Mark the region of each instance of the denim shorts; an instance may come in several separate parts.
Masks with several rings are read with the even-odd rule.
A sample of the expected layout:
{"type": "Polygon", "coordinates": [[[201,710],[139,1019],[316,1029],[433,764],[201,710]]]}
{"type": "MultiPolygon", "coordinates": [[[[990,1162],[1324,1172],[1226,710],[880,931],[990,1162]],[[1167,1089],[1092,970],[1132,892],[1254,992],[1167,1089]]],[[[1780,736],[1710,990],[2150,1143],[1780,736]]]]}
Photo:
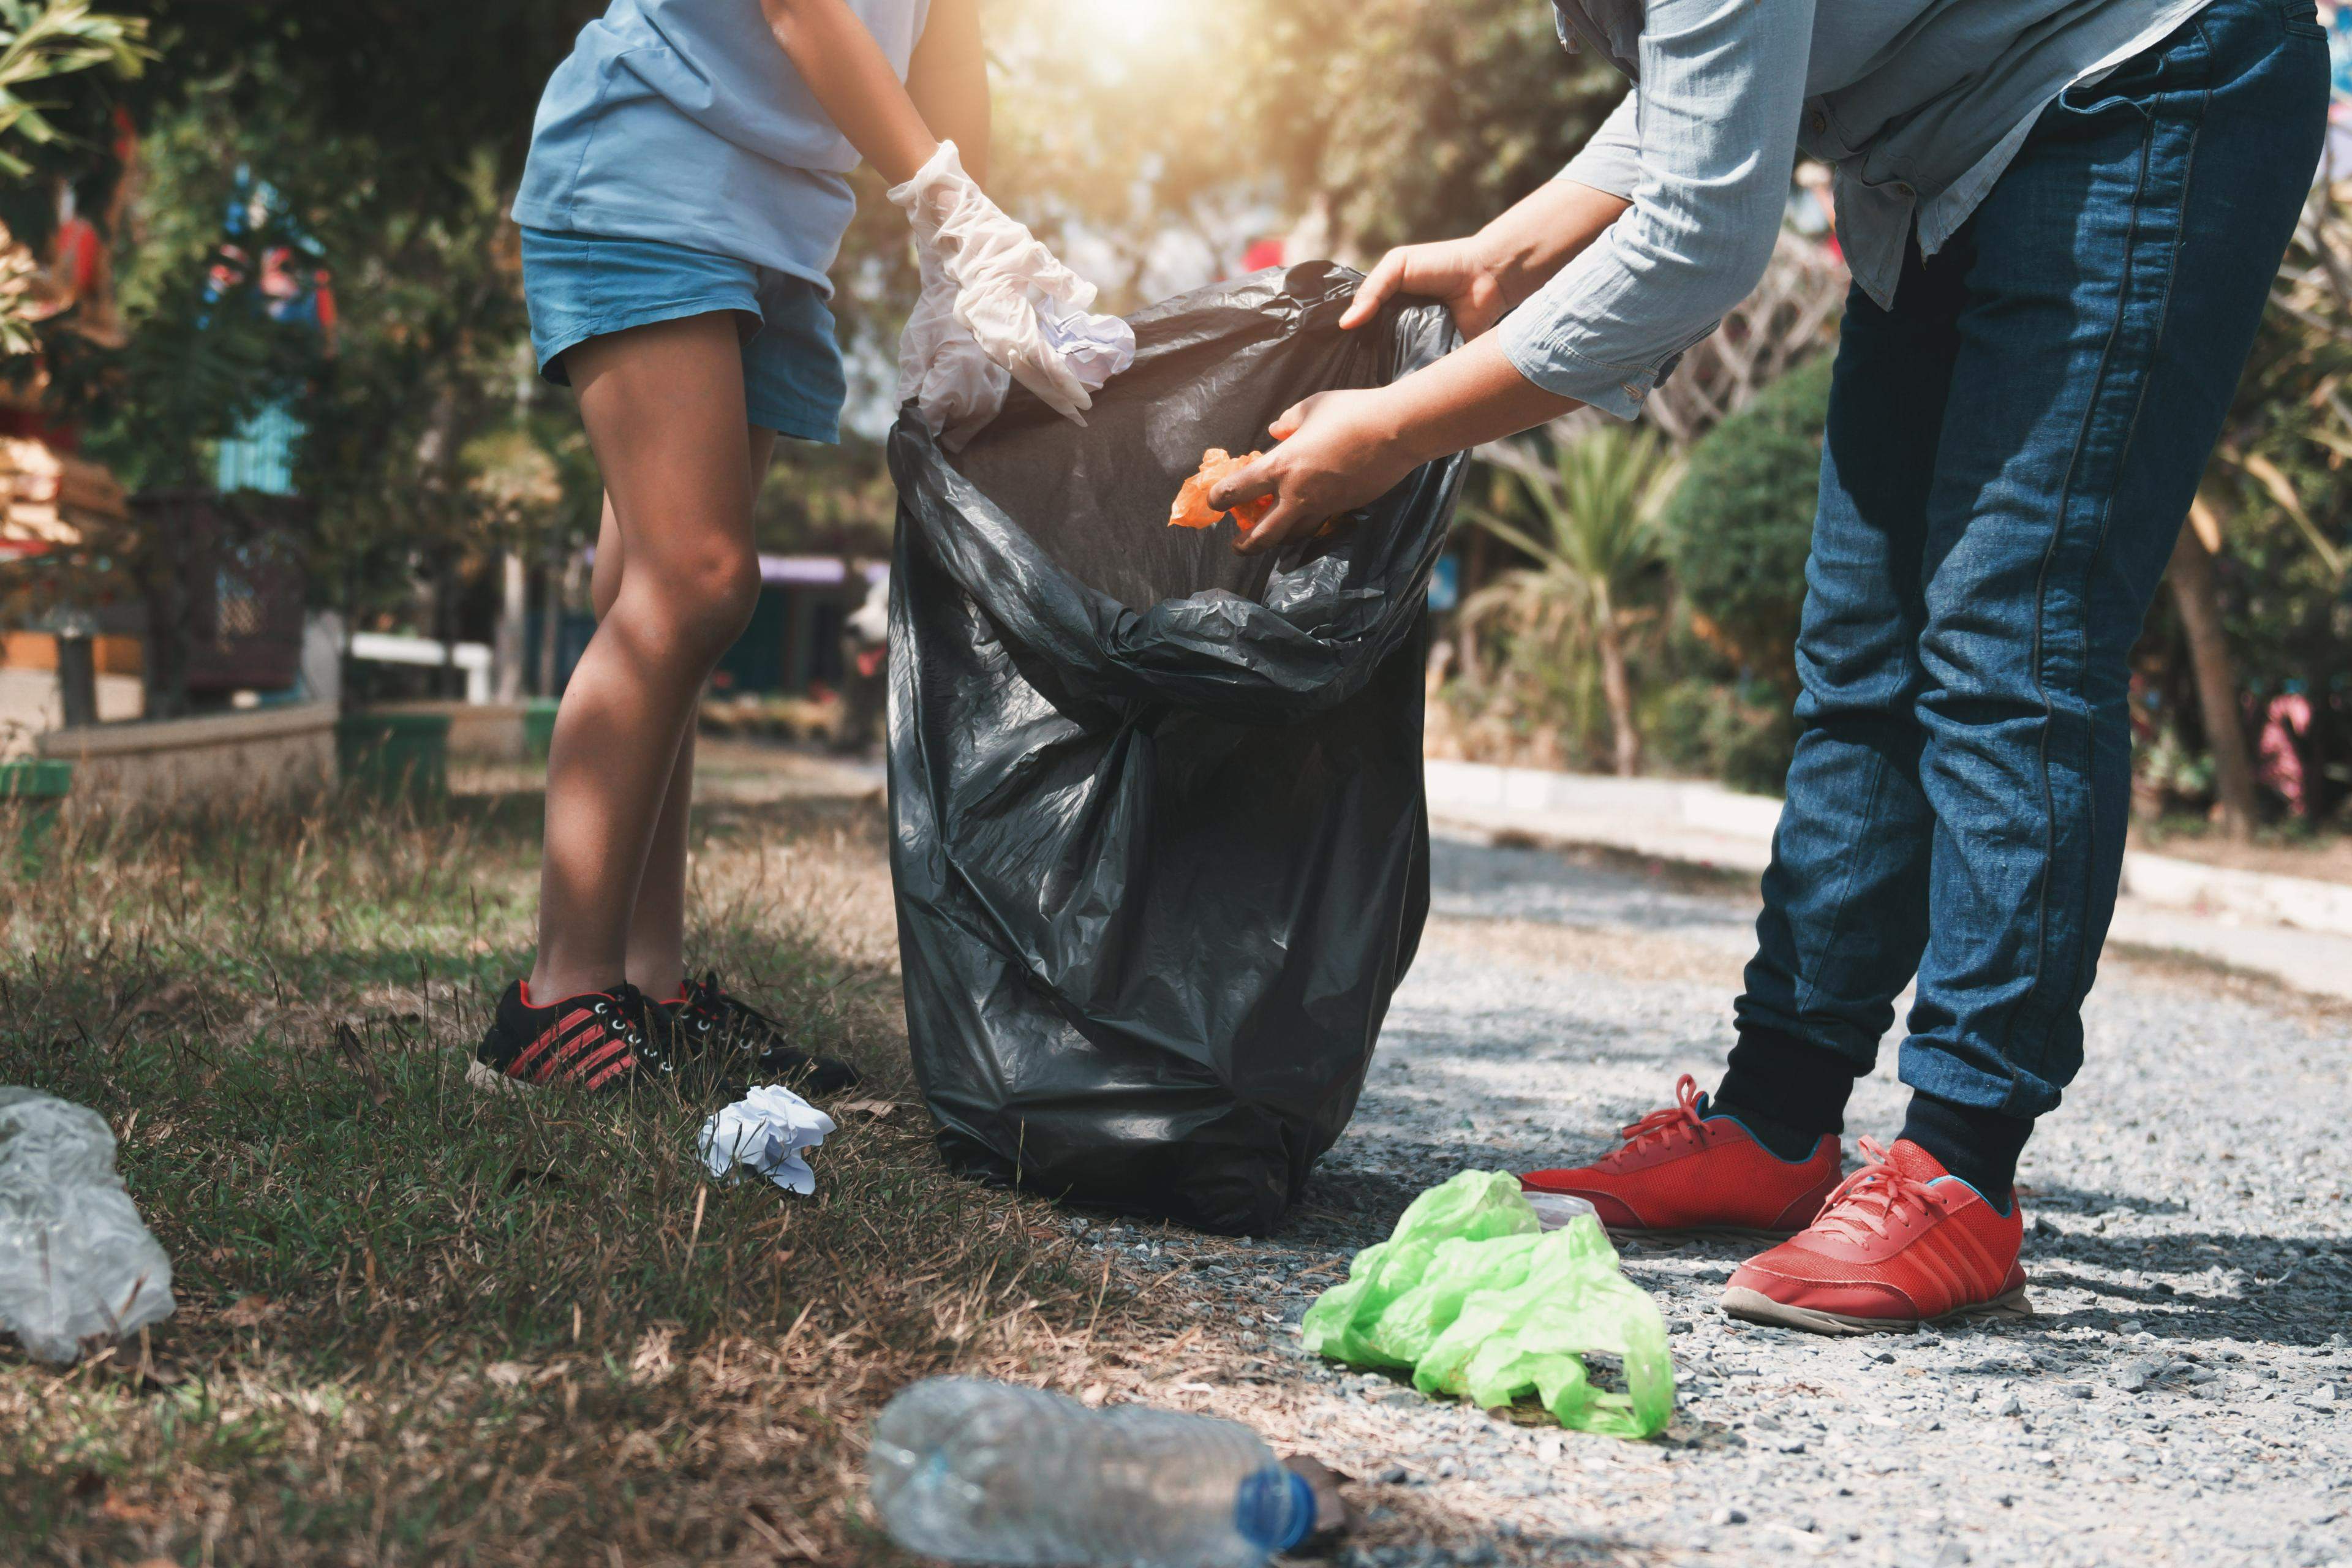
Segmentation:
{"type": "Polygon", "coordinates": [[[742,361],[748,424],[791,437],[826,444],[836,442],[846,394],[845,366],[834,320],[823,291],[805,279],[716,254],[654,241],[525,227],[521,230],[524,286],[536,357],[545,379],[559,385],[571,384],[562,359],[570,349],[589,339],[653,323],[719,311],[736,312],[743,324],[742,361]]]}

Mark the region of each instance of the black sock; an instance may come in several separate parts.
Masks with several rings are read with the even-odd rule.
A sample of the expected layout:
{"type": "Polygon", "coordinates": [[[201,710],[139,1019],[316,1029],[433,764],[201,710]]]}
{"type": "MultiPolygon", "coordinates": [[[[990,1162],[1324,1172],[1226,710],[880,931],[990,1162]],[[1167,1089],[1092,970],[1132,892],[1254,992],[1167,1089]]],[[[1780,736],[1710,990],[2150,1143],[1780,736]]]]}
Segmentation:
{"type": "Polygon", "coordinates": [[[1901,1135],[1936,1158],[1948,1173],[1966,1181],[1997,1206],[2006,1210],[2012,1200],[2017,1160],[2034,1128],[2034,1121],[1959,1105],[1915,1092],[1901,1135]]]}
{"type": "Polygon", "coordinates": [[[1778,1030],[1749,1026],[1741,1029],[1718,1089],[1710,1101],[1709,1110],[1736,1115],[1768,1150],[1783,1160],[1801,1161],[1811,1157],[1822,1136],[1843,1131],[1843,1112],[1859,1071],[1848,1058],[1778,1030]]]}

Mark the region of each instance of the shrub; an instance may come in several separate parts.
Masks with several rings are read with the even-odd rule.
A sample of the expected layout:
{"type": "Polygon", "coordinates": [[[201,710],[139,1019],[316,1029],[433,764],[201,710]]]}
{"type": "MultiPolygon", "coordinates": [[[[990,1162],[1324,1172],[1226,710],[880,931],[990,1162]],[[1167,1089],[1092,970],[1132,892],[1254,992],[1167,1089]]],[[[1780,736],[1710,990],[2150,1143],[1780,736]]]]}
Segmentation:
{"type": "Polygon", "coordinates": [[[1804,570],[1819,490],[1819,472],[1828,403],[1831,358],[1822,354],[1790,373],[1693,446],[1684,480],[1663,517],[1664,545],[1697,636],[1745,674],[1769,681],[1791,700],[1795,690],[1793,652],[1804,596],[1804,570]]]}
{"type": "Polygon", "coordinates": [[[1797,731],[1790,704],[1776,688],[1759,682],[1749,685],[1688,678],[1659,691],[1646,727],[1660,757],[1676,771],[1715,779],[1736,789],[1777,796],[1784,788],[1797,731]]]}

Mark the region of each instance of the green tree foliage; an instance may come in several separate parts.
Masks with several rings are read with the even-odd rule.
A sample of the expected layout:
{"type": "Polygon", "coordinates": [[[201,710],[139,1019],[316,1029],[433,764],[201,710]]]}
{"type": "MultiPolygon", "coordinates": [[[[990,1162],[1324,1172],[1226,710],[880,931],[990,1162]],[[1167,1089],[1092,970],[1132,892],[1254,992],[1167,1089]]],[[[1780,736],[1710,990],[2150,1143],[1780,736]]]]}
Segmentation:
{"type": "Polygon", "coordinates": [[[754,531],[760,548],[769,552],[884,558],[891,552],[898,493],[888,476],[883,446],[853,431],[845,431],[842,444],[831,447],[796,442],[782,442],[754,509],[754,531]]]}
{"type": "Polygon", "coordinates": [[[1052,233],[1081,233],[1125,271],[1103,279],[1129,297],[1153,258],[1183,241],[1230,267],[1236,232],[1281,233],[1309,214],[1327,220],[1332,254],[1362,259],[1391,245],[1468,233],[1556,174],[1626,90],[1622,76],[1563,50],[1541,0],[1128,0],[1152,26],[1103,24],[1107,0],[990,0],[987,12],[1000,96],[997,184],[1013,208],[1052,233]]]}
{"type": "Polygon", "coordinates": [[[1612,68],[1564,51],[1549,5],[1498,0],[1279,0],[1263,6],[1262,69],[1246,78],[1250,115],[1293,200],[1329,202],[1341,239],[1363,250],[1468,233],[1555,175],[1625,92],[1627,83],[1612,68]]]}
{"type": "Polygon", "coordinates": [[[1676,773],[1717,780],[1736,789],[1775,796],[1784,788],[1798,731],[1790,703],[1776,687],[1725,673],[1703,650],[1668,646],[1664,667],[1687,672],[1657,685],[1642,720],[1661,760],[1676,773]]]}
{"type": "MultiPolygon", "coordinates": [[[[360,198],[347,216],[355,232],[328,253],[348,258],[334,271],[344,319],[335,354],[306,405],[314,426],[303,451],[303,490],[320,502],[320,564],[352,609],[364,609],[369,587],[397,595],[408,574],[395,568],[415,560],[442,577],[484,552],[539,545],[550,530],[567,540],[590,536],[602,506],[595,496],[557,484],[541,505],[485,505],[493,496],[530,494],[492,477],[516,468],[510,455],[486,468],[482,459],[501,450],[492,436],[568,441],[577,421],[532,418],[540,393],[519,286],[520,267],[494,159],[485,151],[466,184],[467,198],[423,211],[360,198]]],[[[562,451],[544,454],[560,477],[562,451]]]]}
{"type": "MultiPolygon", "coordinates": [[[[233,237],[230,214],[248,198],[238,174],[278,146],[284,121],[266,129],[243,125],[221,102],[200,94],[152,126],[142,142],[142,195],[132,232],[117,237],[116,291],[129,334],[120,344],[60,336],[50,345],[55,404],[89,426],[89,448],[133,489],[201,485],[205,479],[209,448],[255,409],[294,395],[318,369],[320,350],[313,333],[273,321],[263,308],[256,268],[228,264],[231,244],[248,259],[272,245],[305,243],[283,202],[233,237]]],[[[289,145],[316,151],[321,144],[297,134],[289,145]]]]}
{"type": "Polygon", "coordinates": [[[229,7],[187,7],[187,17],[158,26],[166,58],[142,96],[136,201],[117,239],[117,289],[128,339],[118,345],[58,344],[56,402],[87,425],[89,447],[134,489],[209,484],[213,446],[258,409],[285,405],[310,428],[297,456],[302,491],[317,503],[310,554],[314,592],[356,613],[413,602],[420,571],[443,598],[488,551],[579,537],[595,525],[596,496],[575,484],[523,485],[509,436],[553,443],[540,456],[568,480],[581,468],[576,418],[553,419],[529,361],[514,230],[505,216],[520,143],[512,129],[477,118],[467,156],[462,141],[420,138],[401,113],[369,131],[331,89],[349,35],[278,16],[237,54],[205,29],[229,7]],[[341,319],[331,342],[308,323],[275,320],[259,296],[257,258],[280,247],[330,279],[341,319]]]}
{"type": "Polygon", "coordinates": [[[459,202],[488,153],[494,180],[508,182],[520,173],[541,88],[581,26],[606,10],[604,0],[473,0],[462,5],[392,0],[121,0],[119,8],[149,19],[153,40],[170,67],[128,101],[142,118],[155,108],[181,102],[196,83],[236,120],[268,124],[295,102],[315,134],[377,147],[387,153],[376,181],[407,205],[459,202]],[[257,61],[269,62],[267,73],[247,69],[257,61]]]}
{"type": "Polygon", "coordinates": [[[1778,793],[1784,782],[1797,731],[1791,710],[1797,691],[1794,660],[1826,422],[1832,359],[1822,354],[1766,388],[1747,409],[1727,419],[1691,447],[1685,480],[1665,510],[1661,531],[1680,602],[1674,635],[1662,640],[1663,671],[1643,721],[1668,765],[1760,793],[1778,793]]]}

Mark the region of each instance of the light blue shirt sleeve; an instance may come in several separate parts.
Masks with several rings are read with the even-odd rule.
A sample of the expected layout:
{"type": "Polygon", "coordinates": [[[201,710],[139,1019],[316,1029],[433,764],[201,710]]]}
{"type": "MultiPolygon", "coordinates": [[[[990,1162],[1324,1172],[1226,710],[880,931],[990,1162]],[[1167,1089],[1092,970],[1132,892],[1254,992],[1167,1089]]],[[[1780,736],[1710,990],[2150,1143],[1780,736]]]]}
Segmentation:
{"type": "Polygon", "coordinates": [[[1626,95],[1559,176],[1630,202],[1634,200],[1641,180],[1638,89],[1626,95]]]}
{"type": "Polygon", "coordinates": [[[1757,286],[1777,243],[1797,148],[1816,0],[1649,0],[1639,47],[1641,84],[1563,176],[1628,198],[1634,205],[1591,246],[1507,318],[1499,330],[1506,356],[1530,382],[1629,420],[1680,353],[1715,330],[1722,316],[1757,286]]]}

